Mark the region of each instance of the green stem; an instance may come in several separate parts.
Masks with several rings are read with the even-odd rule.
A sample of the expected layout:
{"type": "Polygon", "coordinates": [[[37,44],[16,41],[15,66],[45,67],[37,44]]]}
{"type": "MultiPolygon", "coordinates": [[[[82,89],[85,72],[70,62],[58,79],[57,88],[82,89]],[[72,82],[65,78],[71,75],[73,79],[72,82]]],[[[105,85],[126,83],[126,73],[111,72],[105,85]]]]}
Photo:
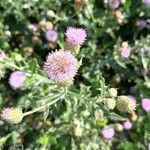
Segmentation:
{"type": "Polygon", "coordinates": [[[58,101],[60,100],[60,99],[64,94],[64,93],[59,96],[59,97],[52,101],[40,107],[36,108],[31,111],[29,111],[23,114],[23,116],[26,116],[34,113],[41,110],[45,109],[45,108],[50,106],[54,104],[58,101]]]}

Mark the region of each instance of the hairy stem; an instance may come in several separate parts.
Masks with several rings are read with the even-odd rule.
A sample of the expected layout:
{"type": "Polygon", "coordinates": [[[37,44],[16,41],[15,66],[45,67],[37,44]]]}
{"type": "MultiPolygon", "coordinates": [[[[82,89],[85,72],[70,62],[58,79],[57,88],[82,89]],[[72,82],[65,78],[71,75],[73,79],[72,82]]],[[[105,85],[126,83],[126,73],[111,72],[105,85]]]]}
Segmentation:
{"type": "Polygon", "coordinates": [[[55,100],[51,101],[48,103],[40,107],[34,109],[23,114],[23,116],[26,116],[32,114],[36,112],[44,109],[54,104],[58,101],[63,97],[65,93],[62,94],[57,98],[55,100]]]}

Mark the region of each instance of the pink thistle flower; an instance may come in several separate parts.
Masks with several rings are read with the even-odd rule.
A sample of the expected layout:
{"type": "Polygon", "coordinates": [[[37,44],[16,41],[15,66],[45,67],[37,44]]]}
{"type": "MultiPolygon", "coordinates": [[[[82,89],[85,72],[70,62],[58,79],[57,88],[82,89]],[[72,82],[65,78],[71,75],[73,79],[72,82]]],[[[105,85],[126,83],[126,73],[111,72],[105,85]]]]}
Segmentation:
{"type": "Polygon", "coordinates": [[[114,136],[115,132],[113,128],[106,128],[108,127],[102,129],[102,136],[106,139],[110,139],[114,136]]]}
{"type": "Polygon", "coordinates": [[[10,123],[17,124],[21,122],[23,117],[23,114],[21,109],[17,108],[10,107],[12,108],[5,108],[1,113],[1,115],[2,119],[10,123]]]}
{"type": "Polygon", "coordinates": [[[120,1],[118,0],[109,0],[109,7],[113,9],[115,9],[119,7],[120,3],[120,1]]]}
{"type": "Polygon", "coordinates": [[[65,32],[67,42],[74,45],[81,45],[85,42],[87,35],[85,30],[81,28],[79,28],[69,27],[66,32],[66,34],[65,32]]]}
{"type": "Polygon", "coordinates": [[[145,98],[143,99],[142,100],[142,107],[144,110],[148,112],[149,110],[150,112],[150,99],[149,98],[145,98]]]}
{"type": "Polygon", "coordinates": [[[121,56],[125,58],[128,58],[130,55],[131,50],[128,48],[121,48],[121,56]]]}
{"type": "Polygon", "coordinates": [[[125,130],[130,130],[132,127],[132,123],[129,121],[125,121],[127,122],[124,122],[123,126],[125,130]]]}
{"type": "Polygon", "coordinates": [[[44,69],[45,71],[51,79],[55,81],[57,84],[61,84],[62,83],[73,79],[73,78],[76,74],[79,67],[79,64],[76,58],[68,51],[67,51],[59,50],[61,51],[56,51],[48,55],[47,59],[44,65],[44,69]]]}
{"type": "Polygon", "coordinates": [[[26,77],[25,73],[20,71],[17,71],[13,72],[10,76],[9,80],[9,84],[10,84],[12,88],[17,89],[22,87],[24,80],[25,82],[26,77]]]}
{"type": "Polygon", "coordinates": [[[143,2],[146,6],[150,6],[150,0],[143,0],[143,2]]]}

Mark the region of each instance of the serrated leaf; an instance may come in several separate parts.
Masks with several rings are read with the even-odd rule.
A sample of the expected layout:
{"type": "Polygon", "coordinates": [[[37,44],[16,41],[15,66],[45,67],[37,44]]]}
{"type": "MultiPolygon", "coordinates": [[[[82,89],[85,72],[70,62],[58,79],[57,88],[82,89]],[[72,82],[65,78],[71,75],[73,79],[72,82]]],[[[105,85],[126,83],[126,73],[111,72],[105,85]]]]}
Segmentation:
{"type": "Polygon", "coordinates": [[[0,139],[0,146],[3,146],[11,135],[11,134],[6,135],[8,136],[2,137],[0,139]]]}
{"type": "Polygon", "coordinates": [[[31,65],[31,69],[32,73],[37,73],[37,68],[38,64],[37,63],[37,59],[33,59],[31,65]]]}

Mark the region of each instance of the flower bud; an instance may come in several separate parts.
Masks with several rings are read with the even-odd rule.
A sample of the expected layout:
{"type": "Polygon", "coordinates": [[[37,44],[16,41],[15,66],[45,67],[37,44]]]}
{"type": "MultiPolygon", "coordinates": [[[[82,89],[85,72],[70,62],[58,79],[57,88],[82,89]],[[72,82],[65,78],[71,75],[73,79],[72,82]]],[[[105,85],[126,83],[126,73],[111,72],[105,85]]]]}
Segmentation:
{"type": "Polygon", "coordinates": [[[47,16],[52,17],[56,16],[55,15],[54,11],[52,10],[48,10],[47,12],[47,16]]]}
{"type": "Polygon", "coordinates": [[[48,30],[52,30],[53,29],[53,25],[52,22],[48,21],[46,21],[45,24],[45,29],[48,30]]]}
{"type": "Polygon", "coordinates": [[[121,112],[125,112],[132,113],[136,108],[136,102],[132,100],[132,99],[127,96],[119,96],[117,102],[116,100],[116,105],[117,109],[121,112]]]}
{"type": "Polygon", "coordinates": [[[2,111],[1,115],[2,119],[8,121],[8,122],[13,124],[17,124],[21,122],[23,118],[23,114],[21,109],[17,108],[10,107],[12,108],[6,108],[2,111]]]}
{"type": "Polygon", "coordinates": [[[80,47],[82,46],[78,45],[74,45],[68,42],[66,42],[66,49],[72,52],[73,53],[78,54],[80,50],[80,47]]]}
{"type": "Polygon", "coordinates": [[[34,44],[38,44],[40,42],[40,38],[38,36],[34,36],[32,37],[32,41],[34,44]]]}
{"type": "Polygon", "coordinates": [[[24,47],[24,51],[30,53],[30,54],[34,52],[32,51],[34,51],[32,47],[24,47]]]}
{"type": "Polygon", "coordinates": [[[8,29],[6,32],[5,30],[5,34],[9,37],[11,37],[12,34],[11,33],[8,29]]]}
{"type": "Polygon", "coordinates": [[[94,115],[96,120],[97,120],[103,117],[103,113],[102,110],[98,110],[94,112],[96,113],[94,115]]]}
{"type": "Polygon", "coordinates": [[[74,132],[75,136],[79,137],[82,136],[83,130],[81,127],[76,127],[74,130],[74,132]]]}
{"type": "Polygon", "coordinates": [[[138,117],[136,113],[134,111],[131,115],[131,120],[133,121],[137,121],[138,117]]]}
{"type": "Polygon", "coordinates": [[[116,131],[121,132],[123,130],[123,126],[121,124],[117,123],[118,124],[114,124],[116,125],[114,126],[116,131]]]}
{"type": "Polygon", "coordinates": [[[117,90],[115,88],[112,88],[108,89],[109,94],[113,97],[116,97],[117,95],[117,90]]]}
{"type": "Polygon", "coordinates": [[[114,99],[110,98],[106,99],[104,103],[105,103],[106,107],[108,107],[108,109],[114,109],[116,105],[116,101],[114,99]]]}
{"type": "Polygon", "coordinates": [[[83,6],[84,6],[85,2],[84,0],[75,0],[74,4],[75,2],[75,9],[78,10],[82,10],[83,6]]]}

